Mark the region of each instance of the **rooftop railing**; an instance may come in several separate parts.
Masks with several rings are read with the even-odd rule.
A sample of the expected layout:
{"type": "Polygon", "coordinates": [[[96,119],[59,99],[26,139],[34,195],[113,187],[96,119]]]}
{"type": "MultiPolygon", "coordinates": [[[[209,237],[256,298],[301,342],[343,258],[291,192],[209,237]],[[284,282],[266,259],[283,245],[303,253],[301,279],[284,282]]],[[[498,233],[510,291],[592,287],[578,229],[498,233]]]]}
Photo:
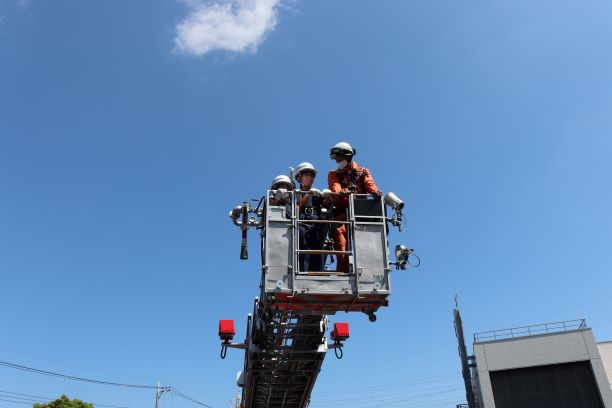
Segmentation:
{"type": "Polygon", "coordinates": [[[570,331],[583,330],[587,328],[586,321],[585,319],[556,322],[534,325],[490,331],[482,332],[474,334],[474,341],[475,343],[479,342],[500,340],[537,335],[570,331]]]}

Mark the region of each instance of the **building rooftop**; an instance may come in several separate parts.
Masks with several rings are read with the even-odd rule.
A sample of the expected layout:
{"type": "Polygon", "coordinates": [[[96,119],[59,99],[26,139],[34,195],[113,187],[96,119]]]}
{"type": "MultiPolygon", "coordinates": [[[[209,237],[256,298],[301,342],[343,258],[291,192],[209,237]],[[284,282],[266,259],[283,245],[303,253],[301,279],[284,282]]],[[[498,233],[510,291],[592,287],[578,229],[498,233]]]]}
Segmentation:
{"type": "Polygon", "coordinates": [[[487,331],[474,334],[474,343],[502,340],[538,335],[581,330],[587,329],[586,320],[584,319],[573,320],[540,324],[534,325],[517,327],[491,331],[487,331]]]}

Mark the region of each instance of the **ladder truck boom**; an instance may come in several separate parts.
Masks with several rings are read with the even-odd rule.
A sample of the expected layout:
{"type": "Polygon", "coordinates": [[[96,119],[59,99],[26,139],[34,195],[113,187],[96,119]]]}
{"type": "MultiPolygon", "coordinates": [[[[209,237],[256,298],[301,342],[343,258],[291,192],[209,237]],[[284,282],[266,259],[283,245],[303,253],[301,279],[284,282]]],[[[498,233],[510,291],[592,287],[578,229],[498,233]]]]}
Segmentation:
{"type": "Polygon", "coordinates": [[[228,348],[243,349],[245,353],[244,366],[238,377],[238,384],[242,389],[241,408],[305,408],[309,404],[310,396],[328,350],[333,349],[338,358],[342,358],[344,343],[350,336],[348,323],[335,323],[328,340],[326,334],[329,324],[328,316],[342,311],[366,313],[371,321],[375,321],[378,309],[389,305],[391,267],[405,269],[414,255],[411,249],[398,245],[395,249],[396,260],[389,263],[388,224],[402,228],[403,222],[403,202],[391,192],[383,199],[364,194],[349,194],[345,220],[340,220],[323,210],[320,219],[300,219],[297,203],[302,193],[297,191],[285,193],[289,196],[286,205],[280,205],[272,199],[277,192],[270,189],[255,208],[246,202],[230,211],[230,219],[242,230],[241,259],[246,259],[246,233],[249,228],[261,229],[261,270],[260,293],[247,320],[245,341],[241,343],[232,342],[235,333],[233,320],[220,320],[219,335],[222,341],[221,357],[224,358],[228,348]],[[320,249],[300,249],[299,228],[303,224],[324,224],[328,230],[342,224],[348,229],[348,251],[336,251],[328,245],[320,249]],[[350,270],[342,271],[330,270],[326,267],[319,271],[300,270],[300,257],[308,253],[326,257],[348,256],[350,270]],[[391,217],[387,217],[387,204],[396,213],[391,217]]]}

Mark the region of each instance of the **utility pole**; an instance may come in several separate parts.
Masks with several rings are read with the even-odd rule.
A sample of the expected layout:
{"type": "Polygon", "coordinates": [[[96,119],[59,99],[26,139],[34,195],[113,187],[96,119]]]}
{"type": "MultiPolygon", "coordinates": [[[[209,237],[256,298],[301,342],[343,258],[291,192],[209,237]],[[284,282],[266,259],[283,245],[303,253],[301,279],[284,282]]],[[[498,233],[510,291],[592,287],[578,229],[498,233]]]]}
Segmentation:
{"type": "Polygon", "coordinates": [[[156,393],[155,408],[159,408],[159,400],[161,396],[162,390],[161,392],[160,383],[159,381],[157,382],[156,393]]]}
{"type": "Polygon", "coordinates": [[[238,393],[234,397],[229,400],[229,408],[240,408],[241,404],[241,394],[240,392],[236,392],[238,393]]]}
{"type": "Polygon", "coordinates": [[[172,391],[172,387],[167,386],[163,387],[160,386],[160,382],[158,380],[156,388],[156,393],[155,408],[159,408],[159,401],[161,397],[164,392],[170,392],[172,391]]]}

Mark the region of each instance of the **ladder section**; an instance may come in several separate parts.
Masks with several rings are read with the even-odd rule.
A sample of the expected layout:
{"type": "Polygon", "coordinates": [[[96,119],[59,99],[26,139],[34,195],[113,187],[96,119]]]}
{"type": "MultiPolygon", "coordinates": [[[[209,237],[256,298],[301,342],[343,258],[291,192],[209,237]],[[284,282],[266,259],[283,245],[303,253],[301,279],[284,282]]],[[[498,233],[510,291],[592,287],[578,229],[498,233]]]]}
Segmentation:
{"type": "Polygon", "coordinates": [[[287,312],[264,310],[257,311],[257,305],[252,323],[245,353],[243,397],[242,401],[245,408],[305,408],[308,404],[311,393],[327,351],[325,335],[327,320],[325,315],[297,315],[287,312]]]}

